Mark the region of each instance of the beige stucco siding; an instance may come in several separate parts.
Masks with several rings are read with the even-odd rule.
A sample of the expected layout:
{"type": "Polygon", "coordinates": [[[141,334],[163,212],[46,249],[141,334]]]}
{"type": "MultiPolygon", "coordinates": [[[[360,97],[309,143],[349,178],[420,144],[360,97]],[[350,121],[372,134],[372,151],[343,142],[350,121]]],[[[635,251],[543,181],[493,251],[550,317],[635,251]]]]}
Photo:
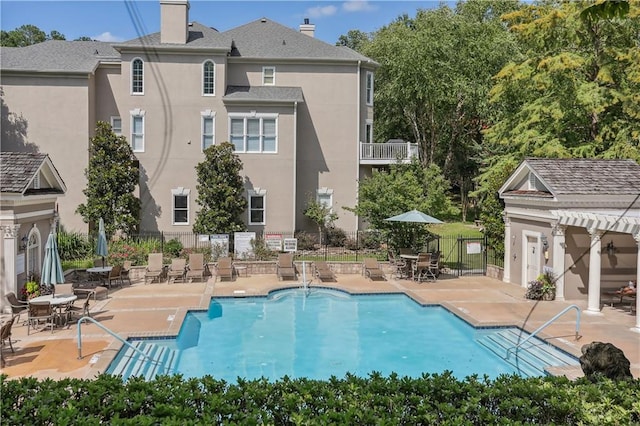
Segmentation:
{"type": "Polygon", "coordinates": [[[75,213],[77,206],[85,200],[82,191],[86,186],[84,171],[88,164],[88,148],[90,135],[92,110],[89,106],[90,102],[90,80],[86,77],[59,77],[49,76],[42,78],[35,76],[16,77],[2,74],[3,103],[17,122],[11,131],[2,130],[2,150],[26,151],[35,150],[49,155],[67,186],[67,192],[63,202],[59,203],[60,222],[67,230],[82,230],[87,229],[81,217],[75,213]]]}

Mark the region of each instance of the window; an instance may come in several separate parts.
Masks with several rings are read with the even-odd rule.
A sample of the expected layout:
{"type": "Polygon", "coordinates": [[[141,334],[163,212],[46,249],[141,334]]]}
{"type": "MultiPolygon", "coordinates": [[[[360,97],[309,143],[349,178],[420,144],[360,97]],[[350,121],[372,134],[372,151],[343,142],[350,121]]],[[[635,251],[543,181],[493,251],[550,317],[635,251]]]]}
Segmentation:
{"type": "Polygon", "coordinates": [[[132,73],[131,90],[132,94],[144,94],[143,73],[143,60],[137,58],[132,61],[132,73]]]}
{"type": "Polygon", "coordinates": [[[373,143],[373,122],[370,120],[366,120],[365,129],[365,142],[368,143],[373,143]]]}
{"type": "Polygon", "coordinates": [[[277,153],[277,116],[271,115],[260,115],[253,114],[249,116],[235,117],[230,117],[230,135],[229,139],[234,146],[236,152],[267,153],[277,153]]]}
{"type": "Polygon", "coordinates": [[[212,61],[208,60],[203,63],[203,95],[208,95],[212,96],[215,95],[215,65],[212,61]]]}
{"type": "Polygon", "coordinates": [[[263,225],[266,223],[265,216],[265,207],[266,191],[260,188],[256,188],[249,191],[249,225],[263,225]]]}
{"type": "Polygon", "coordinates": [[[28,279],[34,275],[40,275],[42,262],[40,244],[41,238],[39,229],[34,226],[29,232],[28,236],[28,240],[26,248],[26,270],[28,279]]]}
{"type": "Polygon", "coordinates": [[[366,75],[366,104],[369,105],[373,105],[373,88],[374,84],[373,79],[373,73],[371,72],[367,72],[366,75]]]}
{"type": "Polygon", "coordinates": [[[202,141],[201,146],[203,151],[215,143],[215,114],[210,110],[202,112],[202,141]]]}
{"type": "Polygon", "coordinates": [[[325,187],[316,190],[316,201],[320,204],[328,208],[331,213],[333,209],[333,204],[332,200],[333,190],[325,187]]]}
{"type": "Polygon", "coordinates": [[[112,131],[117,135],[121,135],[122,133],[122,121],[120,117],[112,116],[110,120],[111,122],[112,131]]]}
{"type": "Polygon", "coordinates": [[[144,152],[144,111],[139,110],[131,111],[131,138],[130,138],[132,150],[135,152],[144,152]]]}
{"type": "Polygon", "coordinates": [[[172,211],[173,209],[172,225],[189,225],[189,200],[190,190],[182,187],[177,188],[172,190],[173,204],[172,211]]]}
{"type": "Polygon", "coordinates": [[[262,68],[263,78],[263,84],[264,86],[271,85],[275,85],[275,67],[264,67],[262,68]]]}

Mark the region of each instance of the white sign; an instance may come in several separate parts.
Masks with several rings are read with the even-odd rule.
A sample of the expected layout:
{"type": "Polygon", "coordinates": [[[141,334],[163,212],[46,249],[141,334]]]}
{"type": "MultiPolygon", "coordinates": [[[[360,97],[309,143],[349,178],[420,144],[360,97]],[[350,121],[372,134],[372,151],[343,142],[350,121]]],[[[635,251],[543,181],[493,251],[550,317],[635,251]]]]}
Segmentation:
{"type": "Polygon", "coordinates": [[[265,243],[268,248],[273,251],[282,251],[282,234],[266,234],[265,237],[265,243]]]}
{"type": "Polygon", "coordinates": [[[293,252],[297,251],[297,238],[285,238],[284,241],[284,251],[287,252],[293,252]]]}
{"type": "Polygon", "coordinates": [[[216,261],[218,257],[224,257],[228,256],[229,250],[229,234],[213,234],[208,237],[211,243],[212,254],[213,254],[216,261]]]}
{"type": "Polygon", "coordinates": [[[198,235],[198,241],[201,242],[208,242],[210,238],[210,236],[208,235],[198,235]]]}
{"type": "Polygon", "coordinates": [[[16,276],[25,272],[25,253],[21,253],[17,255],[16,260],[16,276]]]}
{"type": "Polygon", "coordinates": [[[467,242],[466,247],[467,245],[467,254],[480,254],[482,251],[482,246],[480,242],[467,242]]]}
{"type": "Polygon", "coordinates": [[[251,245],[251,241],[255,240],[256,236],[255,232],[234,232],[234,253],[236,259],[246,259],[254,256],[253,249],[251,245]]]}

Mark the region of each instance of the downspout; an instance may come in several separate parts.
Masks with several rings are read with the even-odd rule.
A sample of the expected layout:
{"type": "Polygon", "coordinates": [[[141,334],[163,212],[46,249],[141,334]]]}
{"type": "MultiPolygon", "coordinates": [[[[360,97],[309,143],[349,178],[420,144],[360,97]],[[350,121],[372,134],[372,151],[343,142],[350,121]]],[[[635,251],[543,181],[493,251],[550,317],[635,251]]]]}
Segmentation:
{"type": "Polygon", "coordinates": [[[296,207],[297,201],[297,195],[296,191],[297,185],[297,124],[297,101],[294,101],[293,112],[294,119],[293,134],[293,176],[292,180],[293,184],[292,192],[293,196],[293,204],[292,208],[293,212],[292,219],[292,236],[295,231],[296,227],[296,219],[297,211],[296,207]]]}
{"type": "MultiPolygon", "coordinates": [[[[358,60],[357,65],[357,87],[356,110],[356,136],[356,171],[355,175],[356,181],[356,203],[358,199],[359,189],[359,169],[360,165],[359,163],[360,155],[359,157],[360,149],[360,138],[361,104],[361,60],[358,60]]],[[[358,217],[359,216],[355,215],[355,230],[359,232],[359,222],[358,217]]]]}

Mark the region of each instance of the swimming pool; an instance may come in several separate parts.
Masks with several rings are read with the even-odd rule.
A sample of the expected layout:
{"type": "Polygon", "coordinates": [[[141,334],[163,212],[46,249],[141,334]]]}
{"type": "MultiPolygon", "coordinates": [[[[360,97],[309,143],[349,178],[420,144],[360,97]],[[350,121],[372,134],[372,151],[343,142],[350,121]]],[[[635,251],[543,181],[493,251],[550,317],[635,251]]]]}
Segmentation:
{"type": "MultiPolygon", "coordinates": [[[[186,316],[178,337],[174,339],[153,339],[153,344],[173,351],[171,365],[167,371],[180,373],[187,377],[199,377],[208,374],[216,378],[234,382],[239,377],[250,379],[264,377],[274,381],[286,375],[292,378],[328,379],[332,376],[343,377],[347,372],[364,377],[374,370],[386,376],[394,372],[402,376],[418,377],[425,373],[441,373],[448,370],[461,379],[471,374],[486,375],[493,379],[502,374],[518,373],[518,369],[477,341],[482,333],[442,307],[423,307],[404,294],[370,295],[351,296],[341,291],[315,288],[309,292],[294,289],[274,292],[267,297],[219,298],[211,300],[209,311],[190,311],[186,316]]],[[[120,353],[111,366],[124,362],[120,353]]]]}

